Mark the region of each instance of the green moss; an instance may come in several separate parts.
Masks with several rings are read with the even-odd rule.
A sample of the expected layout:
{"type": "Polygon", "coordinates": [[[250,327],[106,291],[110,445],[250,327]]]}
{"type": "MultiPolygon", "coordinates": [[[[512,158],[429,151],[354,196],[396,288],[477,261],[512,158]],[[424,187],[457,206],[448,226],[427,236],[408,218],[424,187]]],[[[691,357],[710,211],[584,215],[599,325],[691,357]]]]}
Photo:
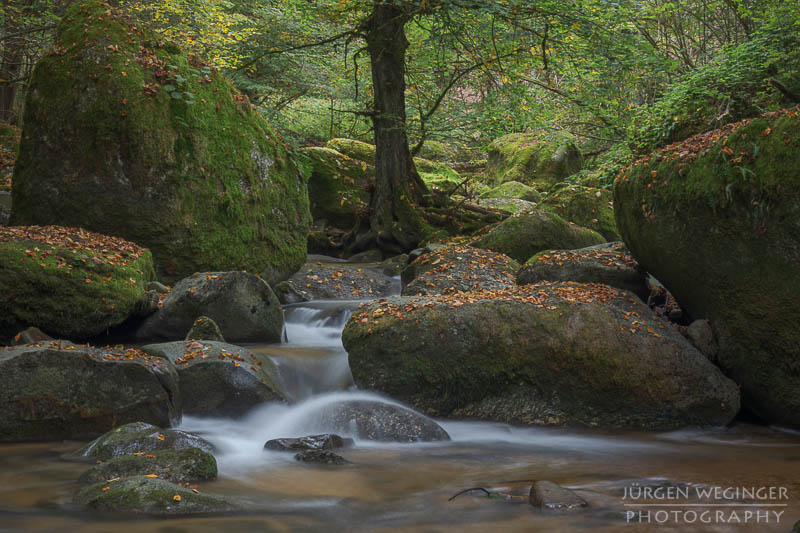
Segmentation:
{"type": "Polygon", "coordinates": [[[197,448],[187,448],[178,450],[157,450],[120,456],[98,464],[81,475],[80,481],[86,483],[96,483],[115,478],[155,474],[160,478],[177,483],[201,480],[214,480],[217,476],[217,464],[213,455],[197,448]]]}
{"type": "Polygon", "coordinates": [[[457,184],[461,183],[462,179],[458,172],[443,163],[416,157],[414,163],[420,176],[429,187],[434,187],[447,190],[454,188],[457,184]]]}
{"type": "Polygon", "coordinates": [[[368,185],[374,182],[375,171],[373,166],[345,155],[331,148],[312,147],[302,149],[301,155],[308,160],[311,170],[308,183],[310,205],[314,221],[324,220],[329,224],[339,228],[350,229],[360,220],[359,213],[366,209],[369,202],[368,185]]]}
{"type": "Polygon", "coordinates": [[[501,183],[509,181],[517,181],[522,183],[541,182],[553,183],[559,181],[580,170],[582,163],[582,156],[567,138],[548,139],[536,134],[515,133],[504,136],[493,141],[488,147],[489,157],[486,174],[487,183],[501,183]]]}
{"type": "Polygon", "coordinates": [[[686,140],[684,144],[661,150],[622,171],[615,182],[615,214],[620,231],[636,260],[667,286],[683,308],[695,319],[708,318],[720,343],[719,365],[741,384],[745,405],[768,421],[800,427],[800,351],[800,331],[796,326],[800,318],[795,299],[800,290],[800,248],[797,237],[800,233],[800,173],[800,153],[795,145],[800,135],[800,114],[796,108],[754,119],[686,140]]]}
{"type": "MultiPolygon", "coordinates": [[[[28,239],[18,239],[0,233],[0,289],[3,320],[0,324],[0,339],[9,337],[24,327],[35,326],[53,335],[74,339],[84,339],[100,333],[112,326],[120,324],[133,312],[138,301],[143,297],[145,285],[154,278],[152,257],[149,251],[144,251],[140,257],[128,260],[118,260],[114,254],[127,253],[120,249],[93,250],[85,249],[78,250],[28,239]]],[[[72,235],[75,240],[92,238],[91,234],[75,231],[72,235]]],[[[11,231],[19,228],[7,228],[11,231]]]]}
{"type": "Polygon", "coordinates": [[[449,162],[454,160],[455,156],[454,150],[451,150],[446,144],[436,141],[430,140],[426,140],[418,154],[418,157],[433,161],[442,162],[449,162]]]}
{"type": "Polygon", "coordinates": [[[620,236],[617,230],[613,207],[613,196],[611,190],[571,185],[565,185],[553,189],[540,205],[541,208],[551,211],[565,219],[576,224],[596,231],[609,241],[619,240],[620,236]]]}
{"type": "Polygon", "coordinates": [[[25,126],[14,176],[14,223],[58,223],[80,226],[122,236],[151,248],[160,277],[174,280],[196,271],[245,269],[264,273],[269,279],[292,273],[305,259],[305,239],[310,220],[305,183],[298,172],[295,159],[277,133],[220,74],[148,30],[131,24],[104,2],[90,1],[73,5],[58,27],[54,49],[42,58],[34,71],[25,108],[25,126]],[[68,150],[60,141],[69,141],[68,150]]]}
{"type": "Polygon", "coordinates": [[[534,189],[516,181],[509,181],[486,191],[480,194],[480,198],[485,199],[518,199],[525,200],[529,202],[537,203],[541,201],[542,197],[540,193],[534,189]]]}
{"type": "Polygon", "coordinates": [[[533,211],[514,215],[505,220],[480,239],[474,242],[473,246],[505,254],[522,263],[540,251],[550,249],[575,249],[605,242],[604,238],[592,230],[571,224],[554,214],[549,212],[537,209],[533,211]]]}
{"type": "Polygon", "coordinates": [[[376,158],[376,150],[374,145],[357,140],[342,138],[334,138],[327,142],[326,147],[339,152],[351,158],[362,161],[374,166],[376,158]]]}

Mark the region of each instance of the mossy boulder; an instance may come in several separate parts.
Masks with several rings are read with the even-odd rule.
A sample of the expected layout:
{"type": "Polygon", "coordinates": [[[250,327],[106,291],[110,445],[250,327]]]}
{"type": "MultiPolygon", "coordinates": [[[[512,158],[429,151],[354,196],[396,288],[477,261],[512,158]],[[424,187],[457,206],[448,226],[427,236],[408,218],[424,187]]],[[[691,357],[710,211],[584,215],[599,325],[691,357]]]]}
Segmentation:
{"type": "Polygon", "coordinates": [[[201,437],[179,430],[161,428],[145,422],[135,422],[122,425],[102,435],[75,453],[75,458],[88,458],[104,460],[109,460],[119,457],[143,453],[153,453],[166,450],[177,451],[189,449],[198,449],[208,453],[213,453],[214,449],[213,445],[201,437]]]}
{"type": "Polygon", "coordinates": [[[205,340],[221,342],[226,342],[219,327],[213,319],[205,316],[200,316],[194,323],[186,336],[186,341],[197,340],[205,340]]]}
{"type": "Polygon", "coordinates": [[[719,344],[718,364],[741,388],[744,405],[768,422],[800,428],[800,309],[796,302],[800,287],[800,152],[796,146],[800,139],[800,108],[794,108],[733,124],[659,150],[622,171],[617,178],[614,191],[616,222],[634,258],[665,285],[692,319],[709,319],[719,344]]]}
{"type": "Polygon", "coordinates": [[[134,333],[136,340],[183,340],[200,316],[210,317],[218,326],[224,338],[231,342],[280,342],[283,325],[283,317],[277,297],[266,282],[255,275],[239,271],[226,272],[207,272],[197,273],[180,281],[164,299],[160,310],[146,319],[134,333]]]}
{"type": "Polygon", "coordinates": [[[151,355],[165,358],[175,364],[180,380],[183,413],[188,415],[205,416],[224,416],[237,417],[242,416],[258,405],[267,402],[283,402],[284,398],[277,386],[278,371],[273,362],[265,355],[252,352],[238,346],[212,341],[179,341],[167,343],[146,345],[141,350],[151,355]]]}
{"type": "Polygon", "coordinates": [[[306,255],[306,236],[310,223],[306,186],[292,154],[278,134],[219,72],[158,34],[132,23],[107,3],[91,0],[73,4],[58,26],[53,47],[39,60],[28,85],[22,138],[14,173],[12,223],[17,224],[55,224],[76,226],[128,239],[152,250],[159,278],[173,281],[197,271],[244,269],[262,274],[270,282],[287,277],[301,265],[306,255]]]}
{"type": "Polygon", "coordinates": [[[539,203],[542,199],[542,195],[535,189],[516,181],[509,181],[485,191],[480,194],[480,199],[519,199],[534,203],[539,203]]]}
{"type": "Polygon", "coordinates": [[[456,157],[456,150],[439,141],[430,140],[426,140],[418,154],[418,157],[433,161],[442,162],[452,162],[456,157]]]}
{"type": "Polygon", "coordinates": [[[631,292],[640,297],[643,301],[647,301],[650,291],[647,281],[647,274],[630,255],[623,243],[616,242],[575,250],[549,250],[538,253],[522,266],[516,275],[516,284],[523,285],[545,281],[572,281],[586,283],[600,283],[631,292]]]}
{"type": "Polygon", "coordinates": [[[507,255],[519,262],[524,262],[540,251],[552,249],[576,249],[606,242],[601,235],[589,229],[575,225],[548,211],[539,209],[532,211],[515,214],[499,224],[483,237],[471,244],[476,247],[489,250],[507,255]]]}
{"type": "Polygon", "coordinates": [[[240,506],[218,496],[195,491],[188,487],[184,487],[163,479],[143,476],[133,476],[114,481],[97,483],[79,491],[75,497],[75,503],[97,510],[118,513],[164,516],[188,515],[229,512],[240,509],[240,506]]]}
{"type": "Polygon", "coordinates": [[[0,343],[6,343],[10,337],[26,327],[35,326],[54,336],[76,339],[88,338],[122,322],[136,310],[137,304],[144,296],[144,287],[153,277],[153,260],[149,251],[124,240],[74,228],[29,226],[25,227],[0,227],[0,343]]]}
{"type": "Polygon", "coordinates": [[[374,183],[375,175],[374,166],[363,161],[343,154],[331,148],[317,147],[302,148],[302,153],[310,167],[308,190],[311,213],[315,221],[323,221],[337,228],[350,229],[360,220],[360,213],[367,208],[370,199],[369,186],[374,183]]]}
{"type": "Polygon", "coordinates": [[[593,230],[599,233],[606,239],[610,241],[620,240],[614,216],[613,195],[611,190],[571,185],[565,185],[552,190],[548,196],[538,205],[543,209],[551,211],[568,221],[593,230]]]}
{"type": "Polygon", "coordinates": [[[519,264],[508,256],[490,251],[463,246],[457,246],[438,250],[419,257],[404,270],[402,276],[406,283],[402,291],[403,295],[417,295],[466,292],[481,290],[495,290],[513,286],[515,273],[519,268],[519,264]]]}
{"type": "Polygon", "coordinates": [[[566,138],[548,139],[538,134],[514,133],[495,139],[488,147],[489,157],[485,177],[488,183],[501,183],[509,181],[547,183],[556,183],[580,170],[583,160],[579,150],[566,138]]]}
{"type": "Polygon", "coordinates": [[[433,187],[447,191],[456,187],[456,186],[463,181],[459,173],[444,163],[416,157],[414,161],[417,170],[421,178],[429,187],[433,187]]]}
{"type": "Polygon", "coordinates": [[[376,150],[373,144],[368,143],[352,139],[342,138],[335,138],[330,140],[326,143],[326,147],[336,151],[358,161],[362,161],[374,166],[376,159],[376,150]]]}
{"type": "Polygon", "coordinates": [[[198,448],[187,448],[179,450],[165,450],[150,452],[137,452],[133,454],[120,456],[98,464],[86,471],[80,476],[79,481],[83,483],[97,483],[117,478],[136,476],[155,475],[162,479],[176,483],[214,480],[217,476],[217,464],[213,455],[198,448]]]}
{"type": "Polygon", "coordinates": [[[126,350],[100,349],[76,345],[66,341],[50,341],[30,345],[0,348],[0,402],[3,407],[0,411],[0,442],[83,438],[100,434],[119,424],[141,420],[167,426],[180,420],[180,397],[177,374],[171,363],[149,356],[138,350],[126,350]]]}
{"type": "Polygon", "coordinates": [[[501,210],[513,214],[532,211],[537,208],[537,204],[529,201],[512,198],[480,198],[477,202],[480,206],[488,208],[501,210]]]}
{"type": "Polygon", "coordinates": [[[725,425],[739,410],[739,389],[670,325],[657,317],[636,296],[604,285],[568,283],[541,283],[522,287],[458,296],[396,297],[363,305],[348,321],[342,338],[357,385],[387,394],[433,416],[477,418],[517,424],[582,424],[594,426],[662,429],[693,425],[725,425]]]}

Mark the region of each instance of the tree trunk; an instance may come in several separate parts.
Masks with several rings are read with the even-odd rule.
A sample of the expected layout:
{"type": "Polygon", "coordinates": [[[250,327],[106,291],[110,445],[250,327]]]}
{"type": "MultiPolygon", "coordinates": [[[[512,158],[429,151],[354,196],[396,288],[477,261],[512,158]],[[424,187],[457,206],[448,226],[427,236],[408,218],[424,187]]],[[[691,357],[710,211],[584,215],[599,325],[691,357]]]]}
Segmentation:
{"type": "MultiPolygon", "coordinates": [[[[0,62],[0,121],[8,123],[14,122],[15,118],[14,104],[19,83],[17,79],[20,75],[22,63],[22,49],[25,40],[21,38],[11,38],[2,43],[2,58],[0,62]]],[[[10,0],[3,0],[2,7],[4,16],[3,35],[11,35],[20,30],[17,24],[18,12],[16,6],[12,6],[10,0]]]]}
{"type": "Polygon", "coordinates": [[[365,24],[367,48],[370,55],[374,97],[374,112],[372,116],[376,149],[376,183],[370,206],[369,232],[360,239],[359,248],[363,248],[373,243],[386,252],[402,253],[416,247],[422,237],[420,219],[413,206],[426,204],[427,188],[417,172],[410,153],[406,129],[405,90],[405,55],[408,44],[403,27],[410,18],[405,12],[394,4],[376,0],[371,15],[365,24]]]}

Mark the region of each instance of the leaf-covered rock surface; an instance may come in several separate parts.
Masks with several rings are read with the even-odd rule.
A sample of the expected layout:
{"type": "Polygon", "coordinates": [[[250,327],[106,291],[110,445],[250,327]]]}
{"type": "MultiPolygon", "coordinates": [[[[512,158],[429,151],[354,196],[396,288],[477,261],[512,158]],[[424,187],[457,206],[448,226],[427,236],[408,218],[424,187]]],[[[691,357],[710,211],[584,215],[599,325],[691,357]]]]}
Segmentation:
{"type": "Polygon", "coordinates": [[[75,503],[97,510],[118,513],[142,515],[171,516],[229,512],[240,509],[240,506],[215,495],[202,493],[198,490],[176,484],[156,477],[134,476],[112,481],[104,481],[84,488],[75,495],[75,503]]]}
{"type": "Polygon", "coordinates": [[[151,452],[138,452],[113,458],[95,465],[80,476],[79,481],[83,483],[99,483],[108,480],[134,476],[154,475],[162,479],[176,483],[214,480],[217,476],[217,464],[213,455],[198,448],[185,448],[178,450],[159,450],[151,452]]]}
{"type": "Polygon", "coordinates": [[[418,295],[487,290],[495,290],[512,286],[516,272],[519,268],[519,264],[508,256],[490,251],[464,246],[457,246],[438,250],[420,256],[403,271],[403,278],[409,281],[402,291],[403,295],[418,295]]]}
{"type": "Polygon", "coordinates": [[[621,240],[615,223],[612,195],[611,190],[573,185],[565,185],[552,191],[539,205],[543,209],[551,211],[568,221],[593,230],[599,233],[608,241],[621,240]]]}
{"type": "Polygon", "coordinates": [[[0,348],[0,402],[3,406],[0,416],[0,441],[47,440],[81,438],[98,435],[117,425],[142,420],[167,427],[180,418],[180,399],[177,374],[171,363],[148,355],[137,349],[100,349],[59,340],[20,346],[0,348]]]}
{"type": "Polygon", "coordinates": [[[800,171],[800,109],[796,107],[735,123],[660,149],[620,172],[615,183],[615,212],[620,232],[635,259],[665,285],[692,319],[708,319],[719,342],[718,365],[741,386],[743,402],[753,412],[771,423],[800,427],[800,314],[796,300],[800,290],[800,171]]]}
{"type": "Polygon", "coordinates": [[[144,295],[144,287],[153,277],[153,260],[149,251],[125,240],[75,228],[52,226],[0,227],[0,342],[7,342],[10,337],[26,327],[35,326],[54,336],[78,339],[88,338],[122,322],[135,310],[137,304],[144,295]]]}
{"type": "Polygon", "coordinates": [[[583,159],[576,147],[568,141],[561,139],[547,140],[536,134],[512,133],[494,140],[488,147],[489,156],[486,177],[487,183],[502,183],[510,181],[525,183],[555,183],[580,170],[583,159]]]}
{"type": "Polygon", "coordinates": [[[107,432],[76,452],[74,457],[108,460],[118,457],[142,453],[151,453],[163,450],[169,450],[173,451],[197,448],[207,453],[213,453],[214,449],[213,445],[201,437],[183,431],[172,429],[167,429],[143,422],[134,422],[122,425],[107,432]]]}
{"type": "Polygon", "coordinates": [[[310,219],[305,181],[298,171],[294,156],[279,136],[242,95],[217,70],[153,32],[135,24],[105,2],[90,0],[73,4],[57,28],[54,45],[37,64],[28,87],[21,144],[14,172],[12,224],[66,224],[120,236],[152,250],[159,278],[173,281],[197,271],[245,269],[260,273],[271,282],[287,277],[303,263],[310,219]]]}
{"type": "Polygon", "coordinates": [[[569,223],[557,215],[540,209],[529,212],[519,213],[508,218],[496,226],[486,235],[471,244],[476,247],[489,250],[507,255],[521,263],[526,261],[540,251],[552,249],[576,249],[606,242],[603,236],[591,230],[569,223]]]}
{"type": "Polygon", "coordinates": [[[277,297],[265,280],[246,272],[232,271],[228,272],[206,272],[196,273],[180,281],[163,300],[161,309],[149,317],[139,326],[134,334],[137,339],[148,341],[159,340],[184,340],[198,318],[204,316],[212,319],[218,326],[224,338],[231,342],[280,342],[283,325],[283,317],[277,297]]]}
{"type": "Polygon", "coordinates": [[[200,416],[242,416],[256,406],[265,402],[284,401],[277,384],[278,370],[268,357],[234,345],[212,341],[177,341],[168,343],[146,345],[141,349],[150,355],[164,358],[175,364],[180,380],[183,413],[200,416]]]}
{"type": "Polygon", "coordinates": [[[329,263],[317,261],[307,263],[286,282],[296,294],[301,295],[304,300],[330,299],[340,300],[374,298],[388,296],[395,292],[397,283],[378,266],[362,265],[343,263],[329,263]]]}
{"type": "Polygon", "coordinates": [[[380,391],[435,416],[479,418],[517,424],[581,424],[605,427],[672,428],[690,425],[725,425],[739,410],[739,389],[671,326],[658,318],[636,296],[604,285],[569,283],[541,283],[501,290],[422,297],[399,297],[373,301],[362,306],[349,320],[342,336],[355,380],[362,387],[380,391]]]}
{"type": "Polygon", "coordinates": [[[640,297],[643,301],[647,301],[650,291],[647,281],[647,274],[633,259],[622,242],[615,242],[576,250],[549,250],[538,253],[522,266],[516,275],[516,284],[523,285],[545,281],[571,281],[587,283],[600,283],[631,292],[640,297]]]}

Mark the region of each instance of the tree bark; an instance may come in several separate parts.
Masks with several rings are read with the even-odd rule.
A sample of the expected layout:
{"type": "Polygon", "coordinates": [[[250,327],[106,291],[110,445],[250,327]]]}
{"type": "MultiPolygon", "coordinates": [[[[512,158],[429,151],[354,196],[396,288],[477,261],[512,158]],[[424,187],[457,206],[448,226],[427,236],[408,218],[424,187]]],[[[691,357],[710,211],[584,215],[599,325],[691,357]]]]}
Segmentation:
{"type": "Polygon", "coordinates": [[[420,218],[413,207],[426,205],[427,188],[417,172],[409,148],[406,126],[405,91],[405,55],[408,44],[403,27],[411,17],[393,3],[375,0],[372,13],[365,23],[365,36],[370,57],[374,96],[374,107],[372,119],[376,149],[376,182],[370,205],[369,238],[361,240],[360,247],[367,245],[367,241],[372,241],[383,251],[400,253],[416,247],[422,237],[420,218]]]}
{"type": "MultiPolygon", "coordinates": [[[[0,62],[0,122],[13,123],[16,118],[14,108],[14,104],[19,83],[17,79],[20,75],[22,63],[22,48],[24,44],[24,37],[11,38],[2,43],[2,58],[0,62]]],[[[4,15],[4,22],[2,30],[4,35],[10,35],[19,30],[17,23],[17,15],[9,0],[3,0],[2,5],[4,15]]]]}

